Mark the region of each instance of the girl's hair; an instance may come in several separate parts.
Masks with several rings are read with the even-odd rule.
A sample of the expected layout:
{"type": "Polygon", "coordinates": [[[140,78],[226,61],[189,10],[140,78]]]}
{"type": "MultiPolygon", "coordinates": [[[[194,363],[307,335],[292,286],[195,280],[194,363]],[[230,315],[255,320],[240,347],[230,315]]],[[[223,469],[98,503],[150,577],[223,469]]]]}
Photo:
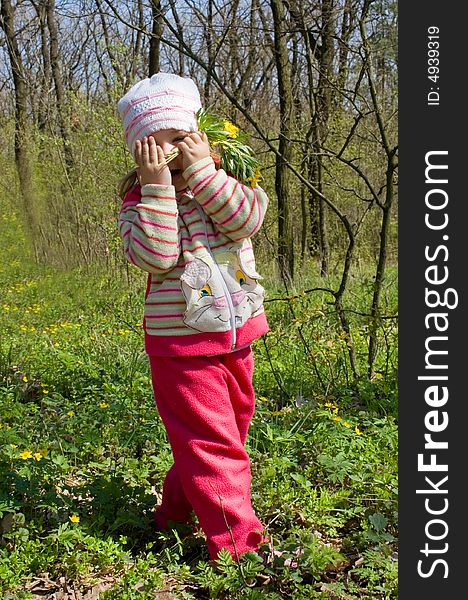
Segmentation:
{"type": "Polygon", "coordinates": [[[117,185],[117,189],[119,197],[123,200],[125,196],[138,182],[137,168],[135,167],[130,171],[122,178],[120,180],[117,185]]]}
{"type": "MultiPolygon", "coordinates": [[[[117,191],[119,196],[122,201],[125,196],[135,185],[139,184],[139,181],[137,171],[137,167],[135,167],[127,173],[123,178],[121,178],[117,185],[117,191]]],[[[217,170],[221,167],[221,157],[215,151],[210,151],[211,156],[213,159],[215,166],[217,170]]]]}

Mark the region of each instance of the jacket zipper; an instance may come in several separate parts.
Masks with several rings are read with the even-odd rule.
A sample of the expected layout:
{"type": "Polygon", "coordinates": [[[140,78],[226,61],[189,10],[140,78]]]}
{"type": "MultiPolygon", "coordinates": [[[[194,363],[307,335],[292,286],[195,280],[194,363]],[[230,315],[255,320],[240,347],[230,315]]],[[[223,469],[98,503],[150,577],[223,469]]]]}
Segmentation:
{"type": "Polygon", "coordinates": [[[214,267],[218,274],[224,290],[230,314],[231,334],[231,349],[234,350],[236,346],[237,336],[235,322],[235,314],[231,296],[228,288],[218,264],[217,264],[210,246],[207,227],[206,217],[203,210],[195,199],[194,202],[201,217],[204,225],[205,232],[208,251],[213,261],[214,267]]]}

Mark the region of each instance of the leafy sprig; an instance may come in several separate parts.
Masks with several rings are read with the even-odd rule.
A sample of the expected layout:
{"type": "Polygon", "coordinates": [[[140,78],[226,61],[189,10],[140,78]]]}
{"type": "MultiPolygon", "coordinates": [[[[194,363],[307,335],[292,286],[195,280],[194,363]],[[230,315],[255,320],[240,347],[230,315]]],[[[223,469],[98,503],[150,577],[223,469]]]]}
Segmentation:
{"type": "MultiPolygon", "coordinates": [[[[228,120],[219,117],[200,108],[196,115],[199,131],[206,133],[210,146],[219,153],[221,161],[221,167],[241,182],[254,187],[261,178],[260,171],[260,166],[252,148],[246,143],[247,135],[240,131],[238,127],[228,120]]],[[[166,163],[170,162],[180,154],[178,149],[166,156],[166,163]]]]}
{"type": "Polygon", "coordinates": [[[229,121],[221,118],[202,109],[197,112],[197,120],[200,131],[205,132],[212,147],[218,150],[221,158],[221,165],[224,170],[232,175],[241,182],[254,186],[260,180],[260,166],[252,148],[246,143],[247,135],[239,130],[239,128],[229,121]]]}

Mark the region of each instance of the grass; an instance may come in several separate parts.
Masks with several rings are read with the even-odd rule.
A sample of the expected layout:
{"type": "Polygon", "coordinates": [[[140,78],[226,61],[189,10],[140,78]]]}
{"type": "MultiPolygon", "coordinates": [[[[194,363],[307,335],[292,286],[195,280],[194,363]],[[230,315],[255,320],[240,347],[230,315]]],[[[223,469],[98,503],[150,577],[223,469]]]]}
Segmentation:
{"type": "MultiPolygon", "coordinates": [[[[118,274],[109,275],[98,268],[58,272],[33,265],[24,254],[20,228],[11,215],[0,218],[4,255],[0,271],[0,589],[5,599],[33,598],[41,589],[44,597],[64,588],[93,592],[104,600],[165,597],[242,599],[371,598],[397,598],[397,511],[396,332],[390,321],[385,328],[374,380],[351,381],[346,346],[323,297],[308,295],[293,301],[294,317],[287,302],[271,302],[267,306],[271,332],[255,343],[257,408],[247,443],[252,462],[252,501],[276,545],[285,549],[304,548],[297,570],[279,564],[264,568],[255,552],[245,554],[239,566],[222,554],[215,569],[209,564],[203,534],[176,530],[164,535],[153,530],[151,514],[165,474],[172,461],[163,426],[154,407],[148,361],[144,353],[141,321],[144,275],[132,270],[131,284],[118,274]]],[[[367,326],[363,317],[353,319],[353,333],[359,359],[365,367],[367,326]]],[[[356,310],[364,309],[369,294],[365,283],[354,282],[351,293],[356,310]]],[[[395,300],[395,289],[390,288],[389,303],[395,300]]]]}

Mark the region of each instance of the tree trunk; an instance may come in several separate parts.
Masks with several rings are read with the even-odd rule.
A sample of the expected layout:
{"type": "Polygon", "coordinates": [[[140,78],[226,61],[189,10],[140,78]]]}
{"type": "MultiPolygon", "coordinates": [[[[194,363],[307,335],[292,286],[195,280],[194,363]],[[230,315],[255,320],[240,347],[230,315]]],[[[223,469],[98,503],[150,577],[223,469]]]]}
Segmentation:
{"type": "Polygon", "coordinates": [[[33,3],[38,16],[41,35],[41,45],[42,65],[43,65],[41,81],[41,91],[39,99],[38,120],[38,128],[40,132],[45,132],[47,126],[50,126],[49,119],[50,110],[49,107],[49,91],[51,87],[51,81],[52,77],[51,72],[49,41],[46,22],[46,12],[44,4],[39,4],[33,3]]]}
{"type": "Polygon", "coordinates": [[[374,363],[377,355],[378,345],[378,338],[377,333],[381,320],[380,306],[381,302],[381,294],[384,281],[387,258],[388,234],[392,206],[394,199],[394,175],[397,168],[397,146],[391,147],[385,119],[382,114],[376,88],[376,81],[372,67],[371,54],[365,30],[365,19],[371,2],[368,0],[364,5],[359,25],[365,56],[365,69],[368,81],[370,94],[380,135],[382,148],[385,152],[387,160],[386,179],[386,195],[384,204],[377,202],[382,211],[382,221],[381,225],[379,255],[374,284],[374,290],[371,308],[371,312],[368,353],[368,377],[372,378],[374,374],[374,363]]]}
{"type": "Polygon", "coordinates": [[[70,175],[74,165],[74,161],[70,138],[69,125],[69,118],[67,118],[67,104],[60,63],[58,36],[58,30],[55,15],[55,0],[48,0],[46,7],[47,21],[50,37],[50,61],[57,101],[59,128],[63,142],[66,166],[70,175]]]}
{"type": "MultiPolygon", "coordinates": [[[[313,168],[313,183],[320,193],[323,193],[323,183],[322,176],[323,172],[322,159],[322,153],[328,133],[328,121],[332,105],[333,93],[332,81],[333,75],[334,45],[335,30],[334,17],[334,0],[321,0],[321,19],[322,23],[320,51],[318,55],[319,61],[319,75],[316,104],[317,108],[314,118],[314,132],[315,160],[313,168]]],[[[318,244],[321,262],[321,276],[327,276],[329,269],[329,250],[326,219],[327,213],[323,200],[318,196],[311,195],[314,216],[319,220],[311,225],[313,232],[319,234],[318,244]]]]}
{"type": "MultiPolygon", "coordinates": [[[[353,12],[352,0],[345,0],[342,13],[341,35],[338,39],[338,64],[337,85],[337,89],[341,91],[345,89],[348,77],[349,63],[348,59],[349,53],[349,42],[352,31],[354,27],[355,16],[355,12],[353,12]]],[[[335,94],[335,107],[338,107],[338,99],[340,99],[342,106],[345,100],[345,94],[335,94]]]]}
{"type": "Polygon", "coordinates": [[[292,225],[291,220],[290,171],[287,165],[293,161],[293,148],[291,140],[293,118],[293,98],[291,84],[291,71],[288,54],[286,35],[285,12],[282,0],[270,0],[273,17],[275,62],[277,71],[280,107],[280,125],[278,149],[280,156],[276,155],[275,189],[278,200],[278,256],[280,273],[285,283],[290,284],[294,276],[294,255],[292,225]]]}
{"type": "Polygon", "coordinates": [[[160,68],[160,55],[161,39],[164,27],[163,18],[160,0],[151,0],[152,20],[152,32],[149,47],[149,66],[148,73],[149,77],[159,72],[160,68]]]}
{"type": "MultiPolygon", "coordinates": [[[[112,46],[113,42],[109,33],[107,24],[104,13],[102,9],[100,0],[95,0],[98,9],[106,50],[111,64],[117,78],[117,80],[122,90],[124,86],[124,79],[121,65],[116,57],[112,46]]],[[[105,74],[104,76],[107,82],[108,77],[105,74]]]]}
{"type": "Polygon", "coordinates": [[[207,20],[205,30],[205,35],[207,50],[207,58],[209,67],[207,71],[203,91],[203,95],[204,105],[206,106],[210,104],[210,95],[212,76],[212,70],[214,67],[214,57],[213,34],[214,34],[213,27],[213,0],[207,0],[207,20]]]}
{"type": "MultiPolygon", "coordinates": [[[[179,17],[175,3],[175,0],[169,0],[169,2],[176,27],[178,35],[183,40],[183,26],[179,17]]],[[[178,76],[184,76],[185,64],[185,55],[180,44],[178,54],[178,76]]]]}
{"type": "Polygon", "coordinates": [[[138,14],[138,28],[135,35],[135,41],[132,53],[131,68],[127,73],[132,81],[136,76],[138,70],[139,62],[143,40],[143,34],[142,32],[144,28],[144,11],[143,4],[142,0],[137,0],[138,14]]]}
{"type": "Polygon", "coordinates": [[[0,24],[5,34],[13,79],[15,94],[15,138],[14,142],[15,160],[23,203],[23,211],[26,217],[27,224],[31,237],[32,247],[36,261],[38,263],[38,249],[39,223],[38,206],[33,195],[33,163],[29,149],[31,144],[30,130],[27,107],[27,91],[24,68],[14,26],[14,10],[10,0],[1,0],[1,20],[0,24]]]}
{"type": "Polygon", "coordinates": [[[387,172],[387,177],[386,200],[382,207],[382,218],[380,234],[379,257],[375,275],[373,296],[372,300],[368,352],[368,375],[369,379],[373,377],[374,373],[374,363],[377,355],[378,347],[378,342],[377,331],[381,321],[380,309],[381,297],[385,274],[387,259],[388,233],[394,196],[393,180],[396,163],[393,155],[389,157],[387,172]]]}

